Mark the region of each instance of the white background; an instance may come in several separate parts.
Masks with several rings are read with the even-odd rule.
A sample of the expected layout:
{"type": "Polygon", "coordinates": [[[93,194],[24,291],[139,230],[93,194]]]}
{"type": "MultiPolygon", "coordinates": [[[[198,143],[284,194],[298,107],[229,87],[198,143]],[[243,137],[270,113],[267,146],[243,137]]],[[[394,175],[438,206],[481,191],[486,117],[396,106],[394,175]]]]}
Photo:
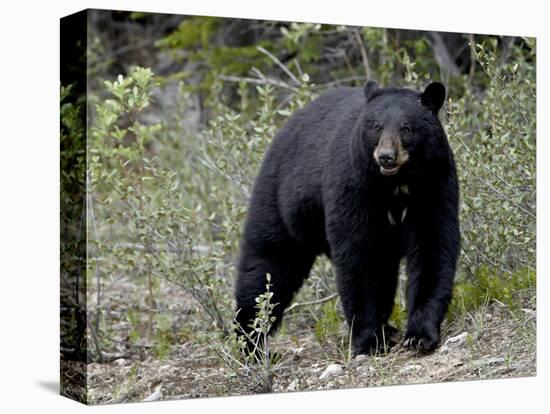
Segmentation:
{"type": "Polygon", "coordinates": [[[91,412],[130,413],[260,412],[371,412],[377,411],[409,413],[421,412],[458,413],[548,412],[550,402],[548,346],[549,254],[545,254],[548,248],[548,191],[550,154],[548,150],[549,45],[548,16],[544,1],[485,1],[455,0],[451,2],[410,0],[362,1],[336,0],[332,1],[292,0],[261,1],[227,0],[114,0],[106,1],[60,0],[36,2],[21,0],[8,0],[2,4],[0,23],[0,187],[0,410],[7,413],[28,411],[66,413],[91,412]],[[59,170],[58,138],[59,56],[59,17],[88,7],[173,13],[332,23],[401,28],[537,36],[538,160],[538,373],[537,378],[467,382],[447,384],[395,386],[365,389],[193,400],[87,408],[57,395],[58,367],[59,170]]]}

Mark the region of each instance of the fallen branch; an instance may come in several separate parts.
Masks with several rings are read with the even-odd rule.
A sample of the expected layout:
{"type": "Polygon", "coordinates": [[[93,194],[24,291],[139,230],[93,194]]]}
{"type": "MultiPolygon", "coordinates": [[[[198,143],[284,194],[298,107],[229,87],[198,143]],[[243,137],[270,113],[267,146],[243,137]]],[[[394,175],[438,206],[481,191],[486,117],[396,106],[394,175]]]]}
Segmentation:
{"type": "Polygon", "coordinates": [[[288,308],[286,309],[284,313],[287,313],[294,309],[298,307],[309,306],[323,303],[333,299],[337,297],[338,296],[337,292],[326,297],[322,298],[318,300],[305,302],[300,302],[295,303],[288,308]]]}

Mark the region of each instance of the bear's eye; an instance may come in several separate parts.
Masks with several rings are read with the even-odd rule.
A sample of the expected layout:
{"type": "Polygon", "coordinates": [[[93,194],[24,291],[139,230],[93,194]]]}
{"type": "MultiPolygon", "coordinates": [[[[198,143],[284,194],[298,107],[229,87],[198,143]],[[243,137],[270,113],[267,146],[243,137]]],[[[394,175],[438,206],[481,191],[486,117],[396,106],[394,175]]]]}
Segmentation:
{"type": "Polygon", "coordinates": [[[371,129],[376,131],[380,131],[382,128],[382,126],[380,122],[376,121],[367,121],[367,127],[371,129]]]}
{"type": "Polygon", "coordinates": [[[402,127],[401,130],[404,133],[410,133],[411,131],[411,130],[410,126],[406,125],[402,127]]]}

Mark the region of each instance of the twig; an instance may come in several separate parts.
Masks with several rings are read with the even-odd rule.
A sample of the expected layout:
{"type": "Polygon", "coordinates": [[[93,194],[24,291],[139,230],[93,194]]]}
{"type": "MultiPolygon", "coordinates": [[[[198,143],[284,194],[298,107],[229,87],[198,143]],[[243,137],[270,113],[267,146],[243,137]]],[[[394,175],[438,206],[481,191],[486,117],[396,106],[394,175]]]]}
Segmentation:
{"type": "Polygon", "coordinates": [[[100,363],[104,362],[103,354],[97,333],[94,328],[92,324],[88,321],[88,324],[91,335],[98,354],[98,359],[100,363]]]}
{"type": "Polygon", "coordinates": [[[366,78],[370,80],[370,73],[369,62],[367,52],[364,46],[363,40],[359,30],[355,30],[354,32],[355,38],[361,53],[366,78]]]}
{"type": "Polygon", "coordinates": [[[323,303],[333,299],[339,295],[335,293],[323,298],[322,298],[318,300],[305,302],[295,303],[289,307],[285,310],[285,313],[287,313],[293,309],[300,307],[314,305],[323,303]]]}
{"type": "Polygon", "coordinates": [[[235,82],[239,82],[244,81],[253,84],[262,85],[266,84],[283,88],[288,89],[292,91],[297,91],[297,88],[287,84],[285,82],[269,78],[264,77],[260,79],[249,77],[244,77],[225,75],[220,75],[219,78],[226,81],[235,82]]]}
{"type": "Polygon", "coordinates": [[[478,176],[477,178],[492,190],[498,195],[505,200],[506,200],[513,204],[532,218],[536,220],[536,216],[533,213],[529,211],[524,207],[509,197],[504,194],[482,178],[478,176]]]}
{"type": "MultiPolygon", "coordinates": [[[[468,242],[470,243],[467,243],[473,247],[473,248],[478,254],[480,256],[486,261],[496,268],[500,268],[500,270],[504,273],[510,274],[513,272],[512,271],[505,268],[504,266],[497,263],[492,260],[486,255],[484,254],[482,250],[477,247],[475,243],[468,242]]],[[[463,237],[465,241],[469,239],[467,237],[464,233],[462,236],[463,237]]]]}
{"type": "MultiPolygon", "coordinates": [[[[100,318],[101,306],[101,282],[99,268],[97,262],[94,268],[94,272],[96,280],[96,314],[95,327],[96,331],[99,331],[100,318]]],[[[86,193],[88,214],[89,215],[95,239],[95,241],[99,239],[98,235],[97,228],[93,206],[93,200],[91,194],[90,181],[89,175],[87,175],[87,189],[86,193]]]]}
{"type": "Polygon", "coordinates": [[[507,187],[513,192],[517,194],[517,190],[509,184],[507,180],[502,177],[486,165],[486,163],[482,161],[480,157],[478,157],[475,151],[471,149],[469,145],[465,141],[462,137],[455,133],[454,136],[456,138],[460,141],[460,143],[472,156],[478,163],[480,165],[487,171],[498,179],[501,183],[507,187]]]}
{"type": "Polygon", "coordinates": [[[507,37],[509,36],[503,36],[502,39],[502,45],[501,50],[502,50],[501,54],[499,58],[499,66],[503,66],[506,62],[510,56],[515,41],[515,37],[513,36],[507,37]]]}
{"type": "Polygon", "coordinates": [[[351,76],[349,77],[343,78],[325,83],[324,84],[320,84],[314,87],[314,89],[319,90],[325,89],[345,83],[356,81],[366,81],[367,79],[366,77],[362,76],[351,76]]]}
{"type": "Polygon", "coordinates": [[[127,53],[130,52],[137,50],[141,50],[146,47],[150,46],[154,46],[155,42],[155,40],[148,40],[137,44],[133,43],[130,45],[124,46],[114,50],[109,51],[107,54],[112,56],[114,57],[118,57],[127,53]]]}
{"type": "Polygon", "coordinates": [[[304,73],[301,67],[298,59],[294,59],[293,62],[300,75],[301,79],[302,78],[304,77],[304,73]]]}
{"type": "Polygon", "coordinates": [[[448,49],[442,36],[439,32],[432,32],[434,31],[428,33],[432,40],[434,55],[436,60],[442,68],[447,70],[450,74],[455,75],[460,75],[460,68],[456,64],[448,49]]]}
{"type": "Polygon", "coordinates": [[[468,41],[470,50],[470,66],[468,78],[468,82],[471,86],[472,85],[475,74],[476,64],[475,43],[474,35],[469,33],[468,37],[468,41]]]}
{"type": "Polygon", "coordinates": [[[349,70],[352,74],[352,76],[357,76],[357,74],[345,50],[342,53],[343,58],[349,70]]]}
{"type": "MultiPolygon", "coordinates": [[[[139,312],[144,313],[148,312],[159,313],[175,313],[179,315],[188,315],[197,313],[196,309],[174,307],[175,308],[158,307],[160,306],[153,307],[145,306],[147,307],[142,307],[138,305],[131,305],[127,308],[139,312]]],[[[154,276],[162,276],[156,273],[155,272],[154,276]]]]}
{"type": "Polygon", "coordinates": [[[269,57],[272,60],[289,76],[296,85],[300,85],[300,82],[295,76],[284,64],[280,62],[280,60],[271,53],[262,47],[261,46],[257,46],[257,50],[269,57]]]}
{"type": "MultiPolygon", "coordinates": [[[[110,341],[129,348],[140,349],[150,349],[154,347],[154,345],[133,343],[128,340],[119,340],[114,338],[110,336],[106,336],[106,338],[110,341]]],[[[128,353],[124,354],[127,355],[131,355],[128,353]]]]}
{"type": "Polygon", "coordinates": [[[138,389],[145,385],[148,382],[158,382],[158,375],[153,376],[152,378],[146,375],[144,375],[142,379],[137,381],[126,390],[126,392],[115,398],[113,398],[105,402],[105,404],[121,403],[129,400],[133,396],[137,393],[138,389]]]}

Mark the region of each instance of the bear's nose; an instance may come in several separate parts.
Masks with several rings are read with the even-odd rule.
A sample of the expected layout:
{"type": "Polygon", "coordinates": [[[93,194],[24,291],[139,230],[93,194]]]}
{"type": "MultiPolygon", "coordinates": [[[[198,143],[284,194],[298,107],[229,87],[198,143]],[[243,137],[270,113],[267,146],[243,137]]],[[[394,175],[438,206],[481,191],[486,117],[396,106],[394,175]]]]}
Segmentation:
{"type": "Polygon", "coordinates": [[[391,150],[384,150],[379,152],[378,159],[380,166],[384,167],[385,168],[391,168],[395,166],[395,151],[391,150]]]}

